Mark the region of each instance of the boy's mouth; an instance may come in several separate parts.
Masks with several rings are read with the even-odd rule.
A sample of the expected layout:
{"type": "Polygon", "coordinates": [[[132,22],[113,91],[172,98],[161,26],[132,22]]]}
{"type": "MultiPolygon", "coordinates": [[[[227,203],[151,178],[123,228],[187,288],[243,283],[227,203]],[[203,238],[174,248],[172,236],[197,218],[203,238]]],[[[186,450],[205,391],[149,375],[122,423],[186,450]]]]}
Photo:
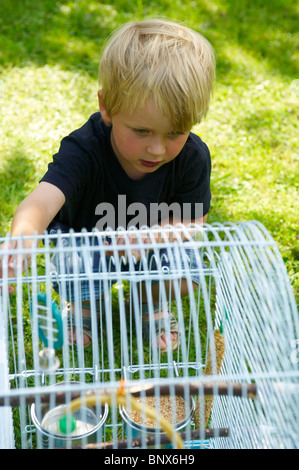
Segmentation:
{"type": "Polygon", "coordinates": [[[152,168],[157,166],[162,162],[157,161],[159,162],[145,161],[147,160],[141,160],[142,165],[148,167],[152,168]]]}

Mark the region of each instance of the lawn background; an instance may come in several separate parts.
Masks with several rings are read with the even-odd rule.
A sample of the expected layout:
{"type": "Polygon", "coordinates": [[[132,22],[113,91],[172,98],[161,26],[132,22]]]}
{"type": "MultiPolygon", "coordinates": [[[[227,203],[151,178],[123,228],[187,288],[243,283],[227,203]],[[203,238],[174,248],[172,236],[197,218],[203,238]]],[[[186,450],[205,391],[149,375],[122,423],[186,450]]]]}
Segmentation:
{"type": "Polygon", "coordinates": [[[217,59],[217,78],[209,113],[205,121],[194,129],[209,146],[213,162],[212,183],[213,198],[208,221],[235,221],[256,219],[263,223],[275,239],[282,255],[297,298],[299,300],[298,191],[298,119],[299,85],[298,57],[299,45],[298,23],[299,3],[294,0],[183,0],[132,1],[60,0],[0,0],[0,237],[8,231],[14,211],[23,198],[34,188],[45,171],[52,156],[58,149],[61,138],[83,124],[93,112],[97,111],[97,72],[100,53],[105,39],[117,26],[129,20],[160,16],[181,22],[205,35],[215,48],[217,59]]]}

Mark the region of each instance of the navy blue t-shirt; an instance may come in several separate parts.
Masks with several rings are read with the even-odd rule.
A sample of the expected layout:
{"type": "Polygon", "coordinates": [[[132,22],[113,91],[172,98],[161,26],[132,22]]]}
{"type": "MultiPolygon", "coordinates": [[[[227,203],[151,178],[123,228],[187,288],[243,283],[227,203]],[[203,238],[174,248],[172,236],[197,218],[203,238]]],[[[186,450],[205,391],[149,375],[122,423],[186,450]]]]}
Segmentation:
{"type": "Polygon", "coordinates": [[[132,180],[123,169],[113,151],[110,139],[111,128],[104,123],[98,111],[79,129],[73,132],[62,140],[58,153],[53,156],[53,160],[48,166],[48,170],[41,180],[57,186],[64,194],[66,198],[65,203],[48,228],[62,224],[79,232],[84,228],[89,231],[96,227],[103,230],[104,221],[114,229],[120,226],[127,227],[131,225],[138,227],[138,221],[144,221],[144,213],[141,209],[146,208],[146,225],[152,225],[153,219],[157,224],[160,220],[162,203],[166,203],[167,207],[175,209],[181,208],[184,218],[202,216],[208,212],[211,198],[210,185],[211,162],[209,150],[205,143],[195,134],[190,134],[183,148],[176,158],[139,180],[132,180]],[[197,210],[202,203],[202,214],[198,214],[197,210]],[[115,220],[114,226],[110,223],[112,214],[115,220]]]}

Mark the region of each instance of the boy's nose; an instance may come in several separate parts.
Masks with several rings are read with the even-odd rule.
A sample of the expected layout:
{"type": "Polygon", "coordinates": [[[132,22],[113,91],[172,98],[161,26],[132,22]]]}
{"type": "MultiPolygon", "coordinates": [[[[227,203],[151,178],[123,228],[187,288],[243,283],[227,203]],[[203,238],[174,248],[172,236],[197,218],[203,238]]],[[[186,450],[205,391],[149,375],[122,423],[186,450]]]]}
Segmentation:
{"type": "Polygon", "coordinates": [[[162,156],[165,154],[166,150],[166,148],[162,140],[160,139],[155,139],[147,146],[146,150],[148,154],[154,157],[157,157],[162,156]]]}

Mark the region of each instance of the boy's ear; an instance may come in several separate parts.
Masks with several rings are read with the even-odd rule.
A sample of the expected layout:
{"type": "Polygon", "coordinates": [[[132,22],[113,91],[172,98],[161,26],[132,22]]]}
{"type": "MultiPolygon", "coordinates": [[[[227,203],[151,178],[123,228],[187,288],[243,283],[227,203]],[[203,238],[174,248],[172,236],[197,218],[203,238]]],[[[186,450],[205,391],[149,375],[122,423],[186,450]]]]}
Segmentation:
{"type": "Polygon", "coordinates": [[[104,104],[103,97],[103,90],[99,90],[98,93],[98,99],[100,112],[102,117],[105,122],[110,123],[112,122],[112,120],[108,113],[104,104]]]}

